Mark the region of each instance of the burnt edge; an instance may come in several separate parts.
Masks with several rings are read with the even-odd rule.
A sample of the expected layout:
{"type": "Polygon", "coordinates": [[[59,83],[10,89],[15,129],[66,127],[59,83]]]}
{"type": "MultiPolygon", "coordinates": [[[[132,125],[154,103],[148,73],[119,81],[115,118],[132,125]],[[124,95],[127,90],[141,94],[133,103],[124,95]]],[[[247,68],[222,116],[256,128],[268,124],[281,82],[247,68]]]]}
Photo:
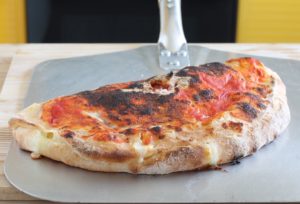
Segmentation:
{"type": "Polygon", "coordinates": [[[238,102],[238,107],[248,116],[252,119],[254,119],[257,117],[257,113],[258,114],[256,109],[252,107],[249,103],[245,102],[240,102],[239,104],[238,102]]]}

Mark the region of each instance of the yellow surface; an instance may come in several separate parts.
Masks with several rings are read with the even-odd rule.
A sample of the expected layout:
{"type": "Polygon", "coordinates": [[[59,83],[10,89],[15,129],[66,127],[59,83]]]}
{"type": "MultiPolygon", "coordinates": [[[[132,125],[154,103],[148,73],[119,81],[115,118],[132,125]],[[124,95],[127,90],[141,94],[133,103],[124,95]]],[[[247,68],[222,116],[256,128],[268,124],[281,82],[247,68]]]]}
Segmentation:
{"type": "MultiPolygon", "coordinates": [[[[239,0],[238,13],[236,42],[300,42],[300,0],[239,0]]],[[[26,27],[25,0],[0,0],[0,43],[22,43],[26,42],[26,27]]]]}
{"type": "Polygon", "coordinates": [[[26,25],[25,4],[25,0],[0,0],[0,43],[22,43],[26,42],[26,25]]]}
{"type": "Polygon", "coordinates": [[[239,0],[238,13],[237,36],[237,42],[300,42],[300,0],[239,0]]]}

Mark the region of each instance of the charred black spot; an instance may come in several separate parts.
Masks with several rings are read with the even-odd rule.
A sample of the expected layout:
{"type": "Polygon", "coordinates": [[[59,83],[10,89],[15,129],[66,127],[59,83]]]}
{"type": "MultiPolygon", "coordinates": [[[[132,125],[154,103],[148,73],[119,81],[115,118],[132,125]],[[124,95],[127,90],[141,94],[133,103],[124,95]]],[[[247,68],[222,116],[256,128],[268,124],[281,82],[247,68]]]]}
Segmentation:
{"type": "Polygon", "coordinates": [[[130,89],[138,88],[139,89],[143,88],[143,84],[140,82],[135,82],[131,84],[127,87],[130,89]]]}
{"type": "Polygon", "coordinates": [[[141,93],[129,92],[123,92],[120,90],[113,90],[115,91],[101,92],[96,92],[88,91],[80,93],[79,95],[81,95],[88,100],[91,105],[96,106],[102,106],[110,110],[114,110],[118,109],[119,111],[122,110],[122,113],[126,113],[126,109],[127,109],[132,106],[134,106],[135,105],[131,103],[131,99],[140,97],[141,93]]]}
{"type": "Polygon", "coordinates": [[[158,98],[158,102],[161,104],[167,103],[169,101],[174,97],[174,93],[172,93],[168,95],[160,95],[158,98]]]}
{"type": "Polygon", "coordinates": [[[166,76],[167,79],[170,79],[173,75],[174,74],[171,70],[171,72],[169,72],[166,76]]]}
{"type": "Polygon", "coordinates": [[[189,66],[187,67],[186,67],[183,69],[187,71],[186,72],[190,73],[188,74],[197,73],[199,71],[199,67],[197,66],[189,66]]]}
{"type": "MultiPolygon", "coordinates": [[[[155,93],[132,92],[126,92],[119,89],[115,90],[107,89],[98,89],[94,91],[88,91],[79,93],[78,95],[84,98],[88,101],[89,106],[103,107],[108,114],[108,120],[119,121],[126,123],[127,115],[133,115],[138,118],[140,116],[145,116],[144,119],[149,120],[153,120],[154,117],[156,121],[165,121],[169,119],[178,119],[182,120],[179,113],[183,109],[178,107],[186,106],[184,101],[179,101],[174,99],[174,93],[166,95],[154,94],[155,93]],[[135,104],[137,99],[143,102],[143,104],[135,104]],[[161,118],[157,116],[160,115],[164,115],[167,117],[161,118]],[[152,117],[146,117],[150,115],[157,115],[152,117]]],[[[134,119],[127,123],[135,123],[139,121],[139,119],[134,119]]]]}
{"type": "Polygon", "coordinates": [[[231,164],[232,165],[237,165],[241,163],[238,159],[236,159],[232,161],[231,164]]]}
{"type": "Polygon", "coordinates": [[[68,138],[73,138],[75,135],[75,133],[71,131],[69,131],[65,133],[64,132],[63,137],[68,138]]]}
{"type": "Polygon", "coordinates": [[[142,115],[149,115],[154,111],[152,109],[148,107],[143,107],[145,108],[140,109],[139,113],[142,115]]]}
{"type": "Polygon", "coordinates": [[[119,106],[125,106],[127,107],[131,105],[130,99],[132,98],[132,92],[123,92],[119,90],[115,90],[117,91],[101,92],[97,92],[87,91],[79,93],[79,95],[81,95],[88,100],[91,105],[96,106],[101,105],[109,109],[113,109],[119,106]]]}
{"type": "Polygon", "coordinates": [[[257,107],[261,109],[266,109],[266,105],[262,104],[264,103],[259,102],[258,104],[257,102],[257,107]]]}
{"type": "Polygon", "coordinates": [[[274,85],[275,84],[275,80],[273,76],[271,76],[271,85],[274,85]]]}
{"type": "Polygon", "coordinates": [[[210,75],[222,76],[225,72],[229,70],[233,70],[233,69],[229,67],[224,64],[216,62],[212,62],[214,63],[203,64],[205,65],[200,65],[198,69],[199,71],[204,72],[210,75]]]}
{"type": "Polygon", "coordinates": [[[127,118],[126,120],[125,118],[125,122],[128,124],[126,125],[131,125],[132,121],[131,120],[127,118]]]}
{"type": "Polygon", "coordinates": [[[258,95],[248,92],[243,94],[245,94],[245,95],[251,98],[251,99],[256,101],[256,107],[258,107],[260,109],[265,109],[266,107],[261,97],[258,95]]]}
{"type": "Polygon", "coordinates": [[[190,86],[192,86],[196,84],[201,83],[201,81],[198,75],[192,75],[190,81],[189,82],[190,86]]]}
{"type": "Polygon", "coordinates": [[[251,118],[253,119],[257,117],[257,110],[250,105],[249,103],[243,102],[241,103],[239,103],[239,108],[251,118]]]}
{"type": "Polygon", "coordinates": [[[209,100],[213,98],[213,91],[211,90],[201,90],[200,92],[199,90],[199,95],[202,101],[203,100],[209,100]]]}
{"type": "Polygon", "coordinates": [[[194,94],[193,97],[194,101],[200,101],[200,96],[198,94],[194,94]]]}
{"type": "Polygon", "coordinates": [[[235,156],[230,164],[232,165],[236,165],[241,163],[240,160],[241,158],[242,160],[243,156],[236,156],[236,158],[235,156]]]}
{"type": "Polygon", "coordinates": [[[127,135],[131,135],[135,133],[134,129],[130,128],[129,128],[125,130],[120,133],[127,135]]]}
{"type": "Polygon", "coordinates": [[[244,94],[252,99],[259,101],[262,99],[259,97],[259,96],[249,92],[247,92],[244,94]]]}
{"type": "Polygon", "coordinates": [[[121,121],[119,117],[116,115],[112,114],[108,114],[108,117],[113,120],[117,121],[121,121]]]}
{"type": "Polygon", "coordinates": [[[257,87],[256,89],[259,93],[259,94],[263,95],[264,93],[264,89],[260,87],[257,87]]]}
{"type": "Polygon", "coordinates": [[[191,76],[192,76],[199,71],[199,67],[195,66],[190,66],[186,67],[182,69],[178,72],[177,71],[176,76],[182,77],[191,76]]]}
{"type": "Polygon", "coordinates": [[[175,74],[175,75],[180,77],[184,77],[188,76],[187,70],[183,69],[182,69],[175,74]]]}
{"type": "Polygon", "coordinates": [[[119,110],[119,113],[122,115],[127,115],[129,113],[128,110],[124,109],[120,109],[122,110],[119,110]]]}
{"type": "Polygon", "coordinates": [[[160,134],[161,132],[161,128],[159,126],[155,126],[155,127],[150,128],[150,131],[154,134],[160,134]]]}
{"type": "Polygon", "coordinates": [[[167,102],[168,100],[168,98],[166,97],[161,96],[158,98],[158,102],[161,104],[163,104],[167,102]]]}

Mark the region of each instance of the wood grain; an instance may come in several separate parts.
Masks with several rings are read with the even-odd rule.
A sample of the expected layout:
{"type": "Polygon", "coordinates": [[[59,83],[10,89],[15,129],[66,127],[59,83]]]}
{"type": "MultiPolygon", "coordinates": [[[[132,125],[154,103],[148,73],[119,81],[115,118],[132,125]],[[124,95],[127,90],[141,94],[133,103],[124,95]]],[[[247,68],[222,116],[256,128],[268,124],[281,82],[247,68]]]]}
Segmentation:
{"type": "MultiPolygon", "coordinates": [[[[22,45],[0,45],[0,89],[3,84],[0,96],[0,204],[2,199],[13,203],[47,203],[42,201],[36,201],[35,198],[29,196],[17,190],[8,183],[3,174],[3,162],[7,153],[12,137],[7,125],[7,122],[10,117],[20,109],[27,89],[33,68],[39,63],[50,59],[89,55],[103,53],[118,51],[135,48],[144,45],[142,44],[33,44],[26,44],[22,45]]],[[[300,44],[199,44],[214,49],[225,50],[235,52],[241,52],[247,54],[251,54],[276,57],[281,58],[300,59],[300,44]]]]}

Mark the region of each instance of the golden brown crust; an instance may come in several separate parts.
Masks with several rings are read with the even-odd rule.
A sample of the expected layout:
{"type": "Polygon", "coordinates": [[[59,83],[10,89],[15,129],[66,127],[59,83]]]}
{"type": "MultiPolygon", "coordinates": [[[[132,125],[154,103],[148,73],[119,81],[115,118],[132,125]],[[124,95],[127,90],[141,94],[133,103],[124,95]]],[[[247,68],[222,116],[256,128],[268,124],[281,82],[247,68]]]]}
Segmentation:
{"type": "Polygon", "coordinates": [[[117,146],[113,143],[109,144],[95,144],[84,141],[78,140],[78,138],[62,137],[61,136],[55,137],[54,133],[50,131],[49,132],[45,131],[39,126],[20,118],[14,118],[9,121],[9,124],[13,131],[15,138],[23,150],[34,151],[38,143],[41,143],[41,140],[47,140],[47,142],[52,142],[65,143],[65,145],[71,146],[74,151],[78,151],[79,153],[95,160],[118,161],[124,161],[129,160],[136,157],[134,150],[127,145],[125,146],[117,146]],[[34,141],[32,144],[27,142],[34,141]]]}
{"type": "MultiPolygon", "coordinates": [[[[290,114],[287,102],[285,87],[283,83],[277,74],[268,69],[268,70],[275,80],[274,79],[273,95],[269,97],[270,102],[265,111],[261,112],[256,119],[251,122],[240,121],[237,123],[242,123],[242,132],[238,131],[236,132],[234,131],[224,137],[225,132],[223,123],[218,121],[220,120],[214,121],[215,129],[215,134],[213,138],[214,142],[218,145],[219,155],[219,164],[223,164],[228,163],[238,158],[244,157],[252,154],[258,150],[263,146],[269,143],[275,139],[286,128],[289,123],[290,119],[290,114]]],[[[224,121],[235,120],[235,117],[224,121]]]]}
{"type": "Polygon", "coordinates": [[[153,157],[149,160],[145,159],[145,162],[140,163],[138,160],[137,155],[133,152],[123,150],[119,148],[114,151],[100,149],[99,146],[95,147],[90,146],[85,143],[70,141],[62,137],[52,138],[44,138],[43,134],[37,126],[29,124],[27,122],[20,119],[11,119],[10,124],[13,130],[13,135],[22,149],[35,153],[36,152],[41,155],[67,164],[73,166],[94,171],[115,172],[121,172],[155,174],[163,174],[177,171],[192,170],[196,168],[200,168],[209,166],[205,158],[206,158],[204,154],[207,154],[203,148],[199,147],[178,147],[160,152],[157,157],[153,157]],[[35,136],[35,140],[31,138],[35,136]]]}
{"type": "MultiPolygon", "coordinates": [[[[156,142],[145,145],[146,134],[139,137],[133,135],[142,134],[133,127],[129,126],[121,133],[131,138],[128,142],[117,143],[113,141],[106,141],[84,140],[76,135],[74,132],[60,132],[55,128],[51,128],[41,120],[36,119],[41,111],[41,105],[34,108],[36,115],[32,114],[25,110],[18,117],[14,118],[10,121],[10,126],[13,130],[13,134],[22,149],[43,155],[52,159],[63,162],[69,165],[95,171],[116,172],[124,172],[146,174],[164,174],[172,172],[206,168],[210,166],[215,166],[231,162],[236,159],[252,154],[266,144],[274,140],[287,126],[290,119],[290,115],[285,92],[285,86],[277,74],[266,68],[266,72],[271,75],[273,80],[272,87],[272,94],[267,95],[262,89],[262,95],[267,96],[268,103],[260,104],[260,99],[250,99],[258,96],[247,95],[249,101],[248,105],[241,104],[235,109],[225,111],[212,120],[207,123],[189,123],[181,125],[170,123],[167,128],[158,126],[154,126],[148,129],[149,134],[157,136],[156,142]],[[238,113],[243,115],[236,117],[234,110],[241,109],[238,113]],[[29,117],[30,114],[34,116],[29,117]]],[[[229,68],[218,65],[214,70],[210,66],[202,68],[206,73],[218,75],[222,75],[229,68]]],[[[202,93],[207,97],[213,97],[208,93],[202,93]]],[[[178,72],[177,75],[183,75],[187,72],[178,72]]],[[[153,84],[153,86],[165,86],[162,84],[153,84]]]]}

